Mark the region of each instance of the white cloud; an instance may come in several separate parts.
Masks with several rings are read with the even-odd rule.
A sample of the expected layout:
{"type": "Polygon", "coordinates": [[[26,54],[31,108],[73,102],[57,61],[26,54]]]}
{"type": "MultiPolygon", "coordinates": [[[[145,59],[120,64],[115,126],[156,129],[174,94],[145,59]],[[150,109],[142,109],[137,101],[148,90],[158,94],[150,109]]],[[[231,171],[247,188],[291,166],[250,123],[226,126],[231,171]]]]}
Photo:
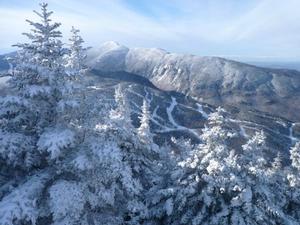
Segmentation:
{"type": "MultiPolygon", "coordinates": [[[[300,0],[250,0],[240,1],[228,0],[224,1],[220,0],[203,1],[189,0],[182,1],[176,0],[163,2],[158,0],[139,2],[152,13],[148,14],[131,7],[126,0],[89,0],[83,1],[75,0],[49,0],[50,8],[55,11],[54,19],[62,22],[62,29],[65,34],[73,24],[81,29],[83,36],[88,44],[93,46],[108,40],[115,40],[130,46],[161,47],[173,51],[196,53],[211,55],[269,56],[280,57],[300,58],[300,23],[299,25],[300,15],[297,11],[300,7],[300,0]]],[[[28,29],[23,18],[32,18],[33,14],[28,8],[8,7],[2,7],[0,2],[0,13],[1,17],[0,24],[1,33],[0,38],[0,49],[4,49],[8,46],[20,40],[20,33],[28,29]]],[[[29,0],[30,6],[37,1],[29,0]]]]}

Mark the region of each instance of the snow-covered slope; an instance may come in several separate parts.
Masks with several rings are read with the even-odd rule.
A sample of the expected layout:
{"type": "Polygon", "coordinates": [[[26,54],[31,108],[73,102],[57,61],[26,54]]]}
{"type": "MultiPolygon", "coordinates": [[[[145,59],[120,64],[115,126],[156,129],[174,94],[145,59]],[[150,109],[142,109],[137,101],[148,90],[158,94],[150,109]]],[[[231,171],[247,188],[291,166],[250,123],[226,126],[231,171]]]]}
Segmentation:
{"type": "MultiPolygon", "coordinates": [[[[126,91],[131,107],[134,125],[139,126],[139,118],[143,102],[143,99],[148,99],[151,115],[151,129],[155,136],[157,143],[162,144],[169,141],[171,137],[184,137],[189,138],[196,142],[200,140],[201,131],[204,127],[208,117],[211,113],[215,111],[215,107],[205,103],[193,99],[177,92],[170,92],[157,89],[150,85],[137,79],[135,74],[120,72],[116,73],[93,70],[88,76],[90,80],[88,81],[86,95],[90,96],[92,105],[105,94],[107,99],[113,99],[114,89],[121,82],[126,91]],[[134,79],[129,79],[131,75],[134,79]]],[[[244,111],[235,107],[226,107],[228,119],[228,129],[233,129],[238,135],[232,142],[232,146],[238,146],[251,136],[257,131],[263,130],[267,137],[267,142],[273,152],[268,152],[272,157],[280,150],[287,161],[289,147],[299,140],[300,136],[300,124],[291,122],[285,119],[274,116],[254,110],[244,111]]]]}
{"type": "Polygon", "coordinates": [[[102,70],[117,71],[125,71],[141,75],[148,78],[158,87],[165,90],[175,90],[211,104],[218,105],[233,105],[247,109],[252,108],[277,115],[282,116],[295,121],[300,121],[300,114],[296,112],[300,111],[300,72],[289,70],[281,70],[262,68],[217,57],[203,57],[191,55],[174,54],[161,49],[152,48],[154,49],[136,48],[130,49],[114,42],[107,42],[99,48],[90,50],[88,62],[91,67],[102,70]]]}
{"type": "Polygon", "coordinates": [[[127,47],[121,46],[120,44],[110,41],[112,42],[107,42],[102,45],[98,48],[91,48],[89,52],[87,60],[88,60],[90,66],[91,65],[95,68],[101,68],[102,70],[109,71],[114,71],[119,70],[115,68],[124,68],[125,66],[125,59],[127,54],[129,50],[127,47]]]}

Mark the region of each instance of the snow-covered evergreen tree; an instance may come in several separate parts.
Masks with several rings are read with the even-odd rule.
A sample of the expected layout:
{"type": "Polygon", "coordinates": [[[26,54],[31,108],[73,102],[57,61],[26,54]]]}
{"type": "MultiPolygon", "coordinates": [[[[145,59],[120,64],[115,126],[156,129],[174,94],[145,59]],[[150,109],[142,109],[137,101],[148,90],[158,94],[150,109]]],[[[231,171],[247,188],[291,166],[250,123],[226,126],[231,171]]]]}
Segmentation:
{"type": "Polygon", "coordinates": [[[51,16],[53,12],[47,10],[47,3],[41,3],[41,12],[33,11],[40,18],[40,22],[27,21],[32,27],[31,33],[24,33],[29,38],[29,42],[15,45],[20,48],[14,61],[14,67],[11,79],[9,80],[10,92],[0,99],[1,108],[0,119],[0,149],[1,171],[5,171],[9,178],[8,183],[14,184],[4,191],[3,204],[7,201],[11,202],[10,207],[0,206],[0,225],[17,224],[35,224],[43,209],[40,205],[45,198],[44,193],[46,187],[55,174],[55,162],[64,158],[61,152],[69,152],[76,142],[76,133],[70,124],[61,117],[62,113],[60,106],[64,104],[64,95],[69,94],[69,79],[65,69],[64,58],[67,52],[60,39],[62,33],[58,30],[60,23],[52,23],[51,16]],[[51,172],[52,176],[47,176],[40,181],[39,178],[51,172]]]}
{"type": "Polygon", "coordinates": [[[300,161],[299,163],[300,157],[300,142],[297,142],[290,150],[290,154],[291,164],[292,165],[285,168],[285,172],[287,180],[287,188],[284,190],[287,196],[288,200],[287,209],[287,213],[294,217],[299,221],[300,221],[300,161]]]}
{"type": "Polygon", "coordinates": [[[68,73],[73,79],[77,80],[81,78],[80,75],[82,76],[87,68],[85,64],[84,63],[87,57],[86,52],[88,48],[83,47],[84,41],[80,35],[79,36],[80,30],[73,27],[72,26],[71,33],[72,37],[68,40],[70,41],[69,45],[70,47],[69,52],[67,58],[67,63],[68,73]]]}
{"type": "Polygon", "coordinates": [[[300,171],[300,142],[297,142],[294,147],[291,148],[290,152],[291,166],[297,170],[300,171]]]}
{"type": "Polygon", "coordinates": [[[150,130],[150,121],[151,117],[149,109],[149,104],[147,100],[145,98],[143,101],[141,116],[139,117],[140,121],[140,125],[138,129],[138,134],[141,139],[145,144],[150,145],[152,141],[152,134],[150,130]]]}
{"type": "Polygon", "coordinates": [[[173,181],[171,182],[170,186],[157,192],[152,201],[151,210],[153,214],[161,219],[164,219],[164,223],[169,224],[213,224],[214,221],[221,221],[220,219],[226,212],[224,205],[225,194],[229,181],[228,177],[231,171],[229,167],[226,163],[226,159],[230,156],[230,151],[226,145],[226,141],[232,134],[224,128],[225,123],[224,110],[219,108],[217,112],[210,114],[208,123],[209,127],[204,128],[201,136],[204,144],[196,145],[190,153],[190,157],[179,163],[180,167],[175,168],[170,177],[173,181]]]}
{"type": "Polygon", "coordinates": [[[149,158],[153,157],[155,154],[158,158],[162,157],[159,147],[154,141],[154,136],[152,132],[151,133],[150,125],[151,115],[149,101],[146,97],[143,101],[142,107],[141,114],[139,117],[140,121],[140,125],[137,129],[137,133],[139,140],[144,146],[145,149],[149,149],[147,153],[146,151],[143,153],[149,155],[149,158]]]}
{"type": "MultiPolygon", "coordinates": [[[[22,164],[17,166],[28,168],[33,165],[39,165],[43,157],[49,155],[55,156],[51,152],[56,151],[55,157],[58,157],[60,152],[74,142],[73,133],[65,124],[57,123],[59,119],[58,115],[59,107],[63,102],[63,96],[69,91],[68,84],[68,80],[64,65],[63,58],[66,52],[60,40],[61,32],[57,30],[60,25],[59,23],[52,23],[50,18],[53,12],[47,10],[47,3],[41,4],[41,12],[33,11],[42,20],[39,22],[27,21],[33,28],[31,33],[25,33],[31,42],[17,45],[20,49],[16,58],[14,71],[10,80],[10,87],[15,96],[7,96],[1,99],[1,134],[7,138],[1,138],[1,145],[6,147],[5,151],[0,152],[3,159],[13,156],[15,165],[19,161],[25,160],[30,165],[22,164]],[[14,149],[20,146],[20,140],[24,140],[27,146],[23,151],[15,151],[14,149]],[[58,130],[65,134],[58,140],[55,136],[58,130]],[[68,141],[61,140],[64,136],[68,141]]],[[[10,162],[11,160],[5,161],[10,162]]]]}
{"type": "Polygon", "coordinates": [[[116,87],[114,96],[115,98],[116,108],[110,111],[110,118],[114,123],[118,124],[123,127],[129,131],[133,131],[133,127],[131,117],[130,103],[128,100],[126,93],[126,91],[121,83],[116,87]]]}
{"type": "Polygon", "coordinates": [[[130,104],[123,84],[118,85],[115,91],[115,103],[112,111],[110,104],[95,104],[96,96],[87,96],[84,107],[82,96],[85,91],[84,85],[77,85],[83,81],[85,68],[84,61],[86,56],[79,30],[72,28],[70,49],[65,49],[60,39],[59,23],[52,23],[46,3],[42,3],[40,12],[35,12],[42,21],[38,22],[27,21],[33,28],[31,33],[25,34],[31,42],[17,45],[20,49],[15,60],[10,86],[11,90],[8,95],[0,98],[0,225],[46,224],[65,225],[81,224],[86,225],[150,224],[257,225],[262,224],[279,225],[283,224],[298,225],[300,220],[300,142],[291,148],[290,153],[291,165],[284,166],[280,153],[272,162],[268,161],[265,132],[257,132],[243,145],[233,150],[228,140],[237,135],[227,123],[226,112],[221,108],[210,114],[206,125],[202,132],[200,144],[193,144],[184,138],[172,139],[172,143],[159,147],[154,142],[150,126],[151,119],[149,102],[144,98],[140,118],[140,125],[137,129],[132,125],[130,104]]]}
{"type": "MultiPolygon", "coordinates": [[[[286,188],[278,188],[282,181],[281,171],[273,169],[268,170],[268,166],[264,157],[264,153],[267,149],[265,143],[265,137],[263,132],[258,132],[242,147],[243,151],[240,155],[235,151],[229,148],[226,140],[235,135],[226,129],[226,119],[224,116],[224,110],[219,108],[215,113],[210,114],[208,121],[208,126],[204,129],[202,134],[203,144],[196,145],[188,158],[178,164],[182,167],[173,168],[170,177],[171,181],[165,188],[157,189],[151,194],[150,211],[151,215],[156,218],[164,224],[207,224],[211,225],[228,224],[236,225],[241,224],[249,225],[268,224],[297,224],[297,220],[296,216],[291,217],[285,213],[287,201],[285,194],[286,188]]],[[[278,160],[272,164],[278,164],[278,160]]]]}
{"type": "Polygon", "coordinates": [[[134,147],[128,139],[124,140],[119,130],[111,125],[99,124],[94,128],[94,132],[89,132],[84,143],[81,147],[75,158],[71,163],[70,172],[74,173],[80,178],[80,184],[83,188],[85,201],[88,205],[88,208],[81,212],[84,216],[98,218],[93,220],[95,224],[124,224],[127,217],[128,223],[137,224],[141,216],[146,213],[146,209],[142,202],[142,195],[143,189],[140,182],[140,178],[135,172],[132,167],[132,163],[127,151],[124,150],[125,146],[130,145],[132,152],[134,147]]]}
{"type": "Polygon", "coordinates": [[[67,53],[65,57],[64,57],[69,89],[68,93],[64,94],[63,101],[60,101],[59,110],[60,114],[60,118],[64,118],[64,120],[77,126],[83,126],[83,121],[86,105],[87,104],[85,101],[86,97],[84,89],[84,76],[87,71],[87,66],[85,65],[86,53],[88,48],[83,47],[84,41],[79,34],[79,30],[72,27],[71,32],[71,37],[68,44],[69,48],[67,53]],[[81,110],[78,110],[80,106],[81,110]]]}
{"type": "MultiPolygon", "coordinates": [[[[11,187],[11,185],[6,185],[8,186],[4,197],[1,198],[0,205],[0,225],[7,225],[18,224],[16,225],[25,224],[37,224],[37,221],[40,215],[39,204],[40,199],[44,198],[43,194],[43,189],[46,183],[50,180],[52,175],[49,170],[41,173],[28,177],[23,178],[15,187],[11,187]]],[[[3,189],[3,187],[0,188],[3,189]]]]}

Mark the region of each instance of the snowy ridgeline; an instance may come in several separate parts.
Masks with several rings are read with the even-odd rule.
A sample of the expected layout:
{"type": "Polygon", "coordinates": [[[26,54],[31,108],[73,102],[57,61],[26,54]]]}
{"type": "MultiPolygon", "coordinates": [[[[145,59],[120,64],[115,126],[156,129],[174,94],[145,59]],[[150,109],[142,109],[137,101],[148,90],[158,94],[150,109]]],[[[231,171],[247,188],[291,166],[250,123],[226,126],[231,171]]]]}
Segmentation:
{"type": "Polygon", "coordinates": [[[300,117],[298,112],[300,103],[300,72],[292,70],[285,70],[262,68],[217,57],[210,57],[170,53],[164,50],[157,48],[128,48],[115,42],[107,42],[101,46],[93,48],[88,51],[87,63],[92,68],[107,71],[125,71],[141,75],[149,79],[158,87],[164,90],[174,90],[205,101],[210,104],[217,105],[233,105],[240,108],[253,109],[269,113],[286,118],[293,121],[299,121],[300,117]]]}
{"type": "MultiPolygon", "coordinates": [[[[19,50],[17,56],[12,59],[15,66],[8,85],[12,93],[0,98],[0,225],[47,224],[65,225],[86,224],[94,225],[148,224],[228,224],[237,225],[284,224],[297,225],[300,219],[300,144],[296,143],[290,150],[290,164],[282,166],[280,154],[270,162],[266,161],[264,153],[268,151],[264,132],[256,132],[239,150],[229,147],[228,142],[238,134],[228,129],[226,113],[221,107],[208,115],[199,104],[197,109],[207,121],[200,137],[201,144],[192,144],[189,140],[172,138],[172,142],[158,146],[153,140],[155,134],[151,131],[150,122],[160,118],[149,111],[151,101],[150,96],[144,97],[137,129],[133,126],[127,93],[122,85],[116,86],[114,100],[109,102],[105,95],[91,99],[88,90],[83,81],[86,68],[83,64],[86,49],[82,47],[83,41],[79,35],[79,31],[73,28],[69,46],[65,48],[60,40],[59,23],[52,23],[51,18],[52,12],[47,11],[47,4],[41,4],[41,12],[35,13],[41,18],[41,22],[29,22],[34,32],[25,34],[30,41],[24,44],[18,44],[19,50]]],[[[178,124],[173,117],[173,112],[178,103],[174,96],[166,110],[169,123],[160,132],[187,129],[178,124]]]]}

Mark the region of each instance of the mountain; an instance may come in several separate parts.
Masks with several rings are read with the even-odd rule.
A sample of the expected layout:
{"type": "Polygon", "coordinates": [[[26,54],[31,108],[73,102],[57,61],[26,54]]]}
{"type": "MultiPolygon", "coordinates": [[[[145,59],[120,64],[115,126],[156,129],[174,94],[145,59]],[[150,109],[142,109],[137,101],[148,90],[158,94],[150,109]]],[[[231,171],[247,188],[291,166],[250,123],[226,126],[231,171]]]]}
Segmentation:
{"type": "MultiPolygon", "coordinates": [[[[119,83],[123,83],[130,97],[135,124],[138,127],[138,116],[142,103],[142,99],[151,97],[150,109],[152,114],[151,127],[156,136],[156,141],[162,144],[173,136],[190,138],[195,142],[199,142],[199,136],[209,113],[214,112],[217,106],[225,107],[228,112],[230,128],[235,130],[240,136],[235,139],[235,143],[243,143],[257,131],[262,130],[266,133],[269,146],[274,150],[270,155],[274,156],[279,150],[283,152],[286,158],[289,147],[300,138],[300,124],[291,120],[298,121],[297,106],[299,91],[296,87],[300,84],[298,72],[290,70],[276,70],[257,67],[220,58],[173,54],[161,49],[150,49],[140,48],[130,49],[114,42],[108,42],[97,48],[90,49],[87,60],[91,69],[86,81],[92,99],[96,99],[105,92],[113,99],[114,87],[119,83]]],[[[1,78],[1,93],[5,90],[4,85],[6,78],[1,78]]]]}
{"type": "MultiPolygon", "coordinates": [[[[160,146],[166,142],[170,143],[171,137],[181,138],[182,137],[189,138],[195,143],[201,142],[200,137],[202,130],[207,122],[207,118],[209,114],[216,111],[216,107],[196,100],[179,92],[162,90],[157,88],[149,81],[138,75],[126,72],[105,72],[93,69],[89,72],[86,84],[88,92],[86,94],[90,98],[89,102],[95,102],[95,99],[101,99],[101,96],[105,95],[107,99],[113,99],[114,91],[117,85],[121,82],[126,92],[131,106],[133,122],[137,128],[139,125],[139,117],[141,113],[141,108],[143,103],[143,99],[148,99],[150,104],[151,120],[150,124],[152,132],[155,134],[154,139],[160,146]]],[[[263,130],[267,137],[267,141],[268,145],[273,151],[266,153],[273,158],[280,150],[286,162],[289,159],[288,150],[300,137],[300,124],[291,122],[285,119],[255,110],[243,111],[236,107],[226,107],[228,128],[238,134],[231,142],[232,147],[238,148],[257,131],[263,130]]]]}
{"type": "Polygon", "coordinates": [[[247,63],[261,67],[271,68],[278,69],[287,69],[300,71],[300,63],[295,61],[282,61],[284,62],[278,61],[273,61],[275,62],[269,61],[244,61],[247,63]]]}
{"type": "Polygon", "coordinates": [[[142,48],[134,48],[130,49],[115,42],[108,42],[97,48],[90,50],[88,58],[88,65],[93,68],[104,71],[124,71],[144,76],[150,80],[153,84],[163,90],[176,91],[213,105],[235,106],[243,110],[253,109],[265,112],[286,118],[293,121],[300,121],[300,115],[298,112],[300,109],[300,72],[294,70],[274,69],[263,68],[217,57],[203,57],[192,55],[186,55],[171,53],[161,49],[155,48],[150,49],[142,48]]]}
{"type": "MultiPolygon", "coordinates": [[[[209,115],[217,111],[216,107],[190,97],[180,92],[165,90],[156,86],[147,77],[124,71],[106,71],[91,68],[81,82],[84,97],[84,101],[80,109],[74,111],[75,116],[78,112],[81,120],[90,128],[84,133],[91,142],[92,151],[89,150],[89,145],[85,144],[74,148],[66,148],[65,160],[37,170],[36,174],[22,175],[16,178],[10,175],[10,171],[1,174],[0,224],[8,224],[16,218],[23,221],[22,213],[33,212],[38,225],[53,224],[53,220],[62,220],[51,215],[59,215],[62,210],[66,216],[61,224],[75,224],[69,215],[79,215],[78,220],[84,220],[81,211],[85,210],[91,221],[101,221],[101,224],[125,224],[118,222],[123,215],[116,217],[117,213],[122,212],[121,202],[127,203],[129,198],[122,193],[115,196],[109,183],[112,179],[119,178],[123,171],[127,174],[134,174],[126,171],[127,167],[118,165],[132,158],[133,168],[137,168],[141,165],[139,155],[145,157],[151,156],[151,152],[135,147],[135,141],[126,136],[119,140],[119,135],[126,135],[115,128],[111,131],[113,136],[109,136],[107,132],[110,128],[108,117],[104,116],[116,109],[115,90],[121,86],[124,94],[128,100],[133,124],[136,128],[140,127],[143,102],[146,98],[149,106],[151,136],[158,145],[155,149],[162,155],[172,149],[172,157],[160,162],[150,158],[153,163],[153,172],[157,173],[157,167],[164,165],[171,166],[175,163],[174,155],[179,158],[193,152],[192,149],[185,149],[180,145],[187,142],[181,138],[191,139],[191,145],[205,142],[202,135],[205,127],[210,126],[209,115]],[[84,206],[90,199],[100,205],[96,210],[84,206]],[[105,209],[101,204],[105,206],[107,197],[119,203],[105,209]],[[100,194],[104,193],[104,201],[93,192],[104,184],[104,188],[100,189],[100,194]],[[120,145],[120,153],[124,152],[128,155],[118,155],[114,147],[120,145]],[[65,170],[57,170],[58,165],[62,165],[65,170]],[[75,165],[78,169],[73,173],[72,169],[75,165]],[[106,184],[103,179],[111,179],[106,184]],[[37,206],[31,202],[41,202],[37,206]],[[93,152],[98,153],[99,159],[95,156],[93,152]],[[101,152],[94,146],[100,146],[101,152]],[[86,166],[88,173],[84,170],[86,166]]],[[[238,107],[226,106],[226,112],[224,124],[229,132],[234,134],[226,144],[225,152],[229,149],[246,155],[248,151],[242,150],[242,146],[258,131],[264,131],[268,148],[258,149],[268,162],[272,162],[274,157],[280,152],[283,165],[289,165],[290,159],[289,148],[299,140],[300,134],[300,124],[293,123],[286,119],[255,110],[242,110],[238,107]]],[[[149,179],[147,174],[150,169],[145,172],[137,170],[136,174],[144,180],[149,180],[155,186],[145,190],[143,201],[152,200],[152,192],[155,200],[157,195],[164,194],[164,190],[174,190],[173,179],[178,180],[176,176],[184,171],[180,165],[169,169],[165,166],[161,169],[168,169],[166,175],[160,169],[161,175],[149,179]],[[166,189],[160,190],[161,186],[168,185],[166,189]]],[[[181,211],[176,208],[169,210],[169,203],[171,198],[168,194],[166,199],[160,199],[158,204],[150,205],[149,209],[154,211],[163,209],[174,213],[162,217],[173,218],[177,221],[177,216],[181,211]]],[[[64,139],[66,135],[52,133],[43,140],[52,146],[64,139]]],[[[195,178],[193,176],[191,183],[184,183],[175,189],[188,194],[189,187],[193,187],[195,178]]],[[[205,191],[202,187],[205,182],[201,182],[201,189],[194,191],[197,201],[201,202],[197,196],[205,191]]],[[[107,57],[107,63],[112,55],[116,58],[116,64],[119,55],[108,52],[101,57],[107,57]]],[[[220,180],[233,179],[233,172],[226,176],[220,173],[220,180]]],[[[199,174],[197,169],[195,173],[188,167],[187,172],[188,178],[192,173],[199,174]]],[[[255,190],[257,184],[261,185],[261,180],[255,181],[251,190],[255,190]]],[[[278,196],[278,191],[276,186],[269,193],[278,196]]],[[[243,164],[243,160],[237,167],[237,174],[244,174],[238,166],[243,164]]],[[[217,157],[228,158],[214,154],[212,162],[216,162],[217,157]]],[[[150,224],[173,224],[159,219],[159,223],[150,224]]],[[[123,122],[118,128],[123,129],[127,126],[123,122]]],[[[130,180],[127,175],[124,179],[127,184],[130,180]]],[[[125,212],[125,222],[130,219],[125,212]]],[[[146,144],[142,143],[146,150],[150,147],[146,144]]],[[[212,180],[213,185],[216,179],[215,174],[212,180]]],[[[263,185],[263,192],[269,186],[263,185]]],[[[174,199],[181,195],[176,192],[174,199]]],[[[225,209],[234,207],[224,205],[225,209]]],[[[203,168],[212,168],[211,164],[203,168]]],[[[253,160],[255,166],[259,161],[253,160]]],[[[193,204],[196,210],[199,205],[193,204]]],[[[212,146],[212,150],[220,150],[212,146]]],[[[212,195],[220,198],[217,193],[212,195]]],[[[184,203],[187,198],[183,195],[184,203]]],[[[266,167],[261,174],[265,174],[266,167]]],[[[147,157],[146,164],[150,161],[147,157]]],[[[254,177],[252,173],[248,177],[254,177]]]]}
{"type": "MultiPolygon", "coordinates": [[[[160,146],[166,142],[171,143],[170,141],[173,136],[179,138],[183,137],[191,139],[195,143],[199,143],[202,130],[207,122],[207,118],[210,113],[215,112],[216,107],[176,91],[170,91],[161,89],[155,86],[151,81],[144,77],[136,74],[123,71],[104,71],[93,69],[87,73],[84,85],[86,90],[87,102],[91,102],[93,108],[96,101],[104,96],[108,99],[113,99],[116,86],[121,82],[130,100],[133,121],[135,126],[139,126],[139,117],[141,113],[141,108],[144,98],[149,99],[151,118],[151,129],[155,135],[155,140],[160,146]]],[[[233,130],[239,135],[234,138],[232,143],[235,147],[239,146],[243,143],[257,131],[263,130],[267,137],[267,143],[273,151],[268,153],[272,157],[276,155],[278,151],[282,152],[286,160],[289,158],[288,150],[296,141],[300,139],[300,123],[294,123],[284,118],[261,112],[254,109],[250,110],[243,110],[239,107],[225,106],[227,111],[228,123],[228,128],[233,130]]],[[[0,96],[8,91],[5,84],[7,76],[0,79],[0,96]]],[[[99,108],[102,103],[99,100],[99,108]]]]}
{"type": "Polygon", "coordinates": [[[9,69],[9,65],[6,60],[6,58],[5,60],[6,55],[0,55],[0,72],[3,71],[8,70],[9,69]]]}

